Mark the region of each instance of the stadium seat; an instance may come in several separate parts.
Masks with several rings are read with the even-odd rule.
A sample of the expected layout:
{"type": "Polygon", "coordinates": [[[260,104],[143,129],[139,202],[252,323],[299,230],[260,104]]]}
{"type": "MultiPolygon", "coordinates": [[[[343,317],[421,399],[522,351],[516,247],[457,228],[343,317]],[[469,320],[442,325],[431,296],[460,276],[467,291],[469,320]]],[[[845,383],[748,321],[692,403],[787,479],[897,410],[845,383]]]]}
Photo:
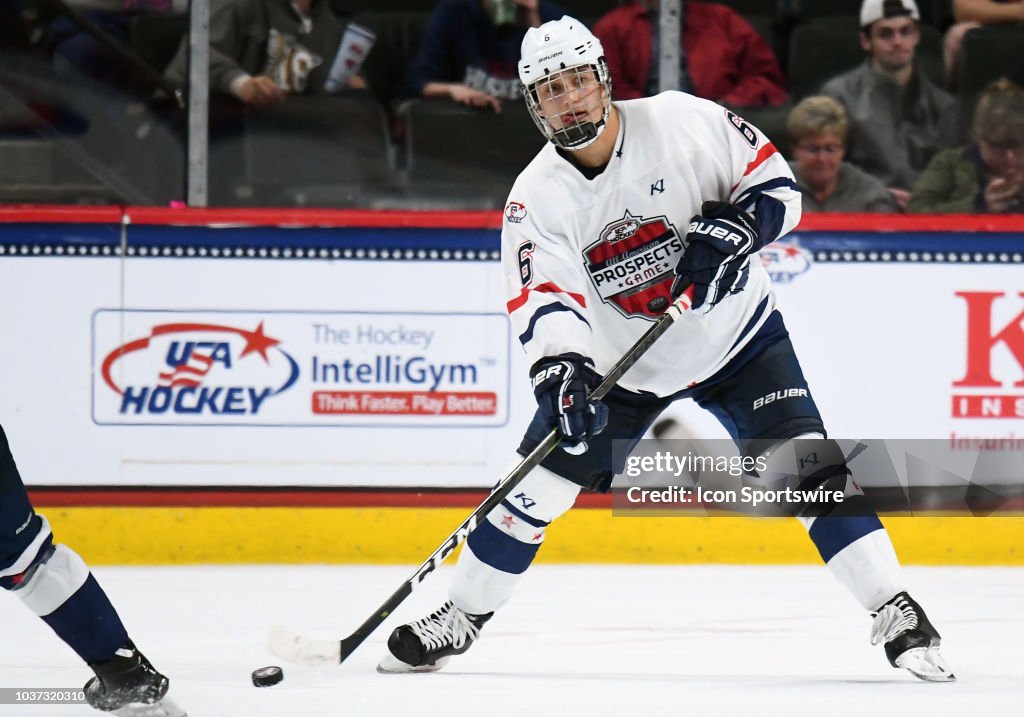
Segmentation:
{"type": "Polygon", "coordinates": [[[767,15],[775,19],[787,0],[714,0],[718,3],[729,7],[745,17],[760,15],[767,15]]]}
{"type": "Polygon", "coordinates": [[[1005,76],[1020,82],[1024,73],[1024,29],[1017,27],[984,27],[973,29],[966,33],[963,40],[961,61],[958,73],[958,88],[964,95],[978,95],[986,85],[994,80],[1005,76]]]}
{"type": "Polygon", "coordinates": [[[776,41],[774,16],[768,15],[745,15],[743,17],[774,50],[776,41]]]}
{"type": "Polygon", "coordinates": [[[922,21],[931,24],[941,31],[945,31],[954,21],[952,5],[954,0],[923,0],[918,4],[922,15],[922,21]]]}
{"type": "Polygon", "coordinates": [[[465,108],[448,102],[417,101],[409,105],[407,112],[409,147],[408,190],[410,200],[417,206],[427,209],[432,203],[450,208],[477,209],[501,209],[516,177],[543,146],[544,141],[532,121],[523,103],[506,103],[501,114],[465,108]]]}
{"type": "Polygon", "coordinates": [[[130,43],[132,51],[158,72],[163,72],[177,51],[182,39],[189,30],[189,14],[143,13],[132,18],[130,26],[130,43]]]}
{"type": "Polygon", "coordinates": [[[859,16],[862,0],[801,0],[793,5],[796,15],[801,22],[805,22],[820,18],[840,16],[859,16]]]}
{"type": "Polygon", "coordinates": [[[374,99],[364,95],[342,95],[333,97],[295,97],[273,106],[247,112],[241,135],[211,143],[211,198],[218,203],[260,205],[309,206],[371,206],[395,186],[389,160],[391,154],[382,109],[374,99]],[[242,167],[232,167],[229,162],[241,155],[242,167]],[[241,151],[233,146],[239,142],[241,151]]]}
{"type": "Polygon", "coordinates": [[[429,12],[369,12],[352,16],[352,20],[372,30],[376,35],[376,40],[364,64],[363,73],[372,92],[387,109],[392,109],[399,98],[399,93],[409,67],[418,48],[419,38],[429,19],[429,12]]]}
{"type": "Polygon", "coordinates": [[[1008,77],[1024,87],[1024,29],[1019,26],[993,26],[970,30],[964,36],[957,76],[958,97],[960,106],[960,118],[961,134],[965,133],[970,124],[977,98],[986,85],[1001,77],[1008,77]]]}

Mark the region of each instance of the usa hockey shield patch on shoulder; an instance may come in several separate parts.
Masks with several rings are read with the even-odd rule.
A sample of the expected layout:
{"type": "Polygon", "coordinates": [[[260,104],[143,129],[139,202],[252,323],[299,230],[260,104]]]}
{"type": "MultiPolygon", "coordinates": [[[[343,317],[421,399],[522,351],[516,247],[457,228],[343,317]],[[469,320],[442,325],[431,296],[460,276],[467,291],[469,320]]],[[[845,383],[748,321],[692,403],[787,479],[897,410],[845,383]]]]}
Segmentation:
{"type": "Polygon", "coordinates": [[[683,242],[677,230],[665,216],[646,218],[632,214],[627,210],[623,217],[607,224],[599,233],[599,238],[584,250],[585,265],[593,285],[604,302],[611,305],[625,317],[655,318],[671,304],[670,289],[676,266],[683,252],[683,242]]]}
{"type": "Polygon", "coordinates": [[[526,205],[517,201],[509,201],[505,209],[504,215],[507,221],[514,223],[521,223],[527,214],[526,205]]]}

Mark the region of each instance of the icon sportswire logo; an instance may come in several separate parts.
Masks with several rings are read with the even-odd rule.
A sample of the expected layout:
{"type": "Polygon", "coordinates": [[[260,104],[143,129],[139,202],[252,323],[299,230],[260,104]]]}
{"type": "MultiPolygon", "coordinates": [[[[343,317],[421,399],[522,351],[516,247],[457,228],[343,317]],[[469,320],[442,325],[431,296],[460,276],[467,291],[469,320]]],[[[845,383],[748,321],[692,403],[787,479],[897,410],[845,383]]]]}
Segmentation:
{"type": "Polygon", "coordinates": [[[224,417],[257,416],[269,400],[291,388],[299,377],[298,362],[281,347],[282,342],[266,333],[261,320],[255,327],[210,323],[184,322],[153,325],[147,336],[126,342],[105,354],[99,368],[103,386],[119,396],[117,413],[126,418],[134,417],[159,420],[163,416],[176,423],[187,417],[224,417]]]}

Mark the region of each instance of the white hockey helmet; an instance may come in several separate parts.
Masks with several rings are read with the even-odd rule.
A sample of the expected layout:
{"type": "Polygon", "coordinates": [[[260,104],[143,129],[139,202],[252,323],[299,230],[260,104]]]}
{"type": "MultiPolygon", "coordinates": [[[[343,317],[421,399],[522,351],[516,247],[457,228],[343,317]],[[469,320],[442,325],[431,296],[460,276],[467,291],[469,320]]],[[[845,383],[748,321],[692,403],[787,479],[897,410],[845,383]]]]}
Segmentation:
{"type": "MultiPolygon", "coordinates": [[[[594,142],[605,127],[611,104],[611,81],[601,43],[583,23],[568,15],[558,20],[550,21],[527,31],[522,43],[518,72],[528,109],[537,127],[546,138],[560,148],[571,150],[580,149],[594,142]],[[571,92],[567,88],[558,93],[547,91],[537,92],[540,85],[556,79],[561,80],[562,87],[575,87],[587,104],[587,114],[568,122],[553,114],[551,119],[545,115],[542,106],[544,98],[555,104],[571,92]],[[599,119],[595,117],[597,108],[601,114],[599,119]]],[[[563,99],[564,106],[568,106],[568,100],[563,99]]]]}

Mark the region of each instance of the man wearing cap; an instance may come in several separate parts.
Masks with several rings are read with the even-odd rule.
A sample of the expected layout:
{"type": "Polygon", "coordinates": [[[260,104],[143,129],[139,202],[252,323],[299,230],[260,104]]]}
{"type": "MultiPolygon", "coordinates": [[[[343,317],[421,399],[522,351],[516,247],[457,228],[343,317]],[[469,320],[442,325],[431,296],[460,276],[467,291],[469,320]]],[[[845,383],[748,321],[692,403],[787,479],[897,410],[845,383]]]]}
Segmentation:
{"type": "Polygon", "coordinates": [[[864,0],[860,12],[860,43],[868,57],[864,64],[827,82],[821,91],[843,103],[851,119],[851,147],[849,161],[880,179],[893,192],[902,209],[906,207],[910,189],[932,156],[947,140],[950,125],[955,119],[954,98],[926,78],[915,65],[915,56],[920,37],[919,26],[920,14],[915,0],[864,0]]]}

